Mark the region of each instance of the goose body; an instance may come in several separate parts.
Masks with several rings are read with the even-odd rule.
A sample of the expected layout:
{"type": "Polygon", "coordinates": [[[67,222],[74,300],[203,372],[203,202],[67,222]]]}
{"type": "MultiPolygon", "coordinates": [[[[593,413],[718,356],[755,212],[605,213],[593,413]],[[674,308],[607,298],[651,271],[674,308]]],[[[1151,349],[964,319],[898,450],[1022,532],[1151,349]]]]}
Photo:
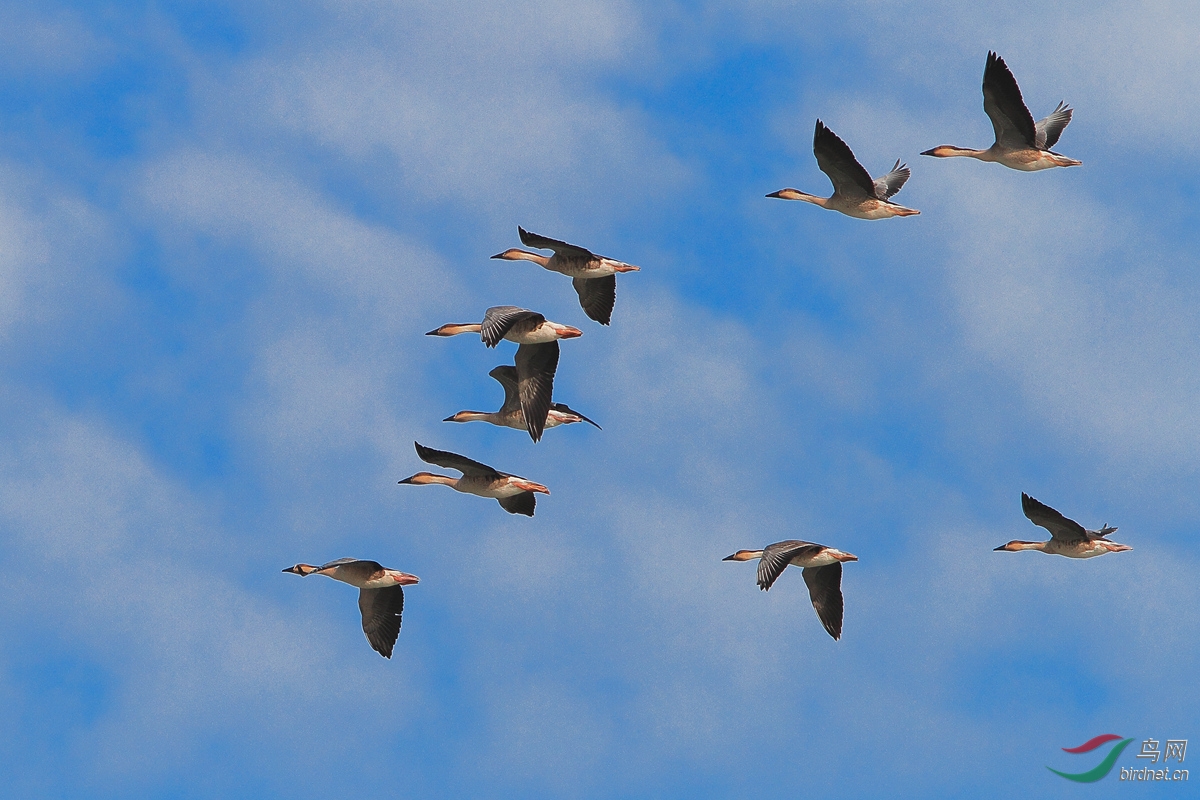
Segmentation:
{"type": "MultiPolygon", "coordinates": [[[[500,410],[496,412],[460,411],[442,421],[449,422],[460,422],[481,421],[500,426],[523,430],[529,430],[521,402],[519,374],[515,366],[502,365],[495,368],[488,374],[504,387],[505,395],[504,402],[500,410]]],[[[550,428],[580,422],[586,422],[600,429],[599,425],[585,416],[571,409],[563,403],[553,403],[548,410],[543,427],[550,428]]]]}
{"type": "Polygon", "coordinates": [[[550,270],[571,277],[582,308],[588,317],[604,325],[609,325],[615,301],[616,273],[639,271],[640,267],[595,254],[584,248],[561,241],[529,232],[518,226],[519,238],[526,247],[552,250],[554,255],[548,256],[514,248],[492,256],[493,259],[530,261],[550,270]]]}
{"type": "Polygon", "coordinates": [[[372,648],[386,658],[390,659],[400,630],[404,600],[402,586],[419,583],[418,576],[383,567],[379,562],[350,558],[343,558],[318,566],[300,563],[282,571],[303,576],[321,574],[359,588],[359,603],[363,630],[372,648]]]}
{"type": "Polygon", "coordinates": [[[758,559],[757,582],[760,590],[767,591],[788,566],[802,567],[802,575],[808,588],[812,604],[824,628],[836,640],[841,638],[844,604],[841,590],[842,562],[858,560],[856,556],[826,546],[799,540],[786,540],[769,545],[762,550],[741,550],[722,560],[729,561],[746,561],[758,559]]]}
{"type": "Polygon", "coordinates": [[[1025,515],[1031,522],[1050,531],[1052,537],[1050,541],[1036,542],[1014,540],[994,549],[998,551],[1015,552],[1025,550],[1037,550],[1050,554],[1079,559],[1091,558],[1109,553],[1133,550],[1130,546],[1109,541],[1106,537],[1118,529],[1104,524],[1100,530],[1088,530],[1073,520],[1067,518],[1059,512],[1022,492],[1022,508],[1025,515]]]}
{"type": "Polygon", "coordinates": [[[515,306],[495,306],[487,309],[482,323],[449,323],[429,332],[425,335],[451,336],[467,333],[479,333],[486,346],[495,347],[503,338],[521,345],[533,345],[549,343],[561,339],[573,338],[583,335],[579,329],[547,320],[542,314],[515,306]]]}
{"type": "Polygon", "coordinates": [[[1011,71],[1001,57],[989,51],[983,81],[984,109],[993,124],[995,141],[991,147],[981,150],[944,145],[922,152],[922,155],[938,157],[969,157],[1023,171],[1036,171],[1056,167],[1079,166],[1082,162],[1051,151],[1072,118],[1073,110],[1062,101],[1049,116],[1035,123],[1024,101],[1020,89],[1011,71]]]}
{"type": "Polygon", "coordinates": [[[855,157],[848,145],[818,119],[815,127],[813,148],[819,169],[828,176],[834,188],[833,196],[825,198],[788,188],[766,195],[770,198],[804,201],[857,218],[870,220],[920,214],[917,210],[904,207],[892,202],[890,198],[899,192],[911,174],[909,168],[898,160],[891,171],[877,179],[872,179],[855,157]]]}
{"type": "Polygon", "coordinates": [[[510,513],[533,516],[536,502],[535,493],[550,494],[547,487],[521,477],[500,472],[489,466],[460,455],[425,447],[414,441],[417,454],[425,462],[462,472],[462,477],[458,478],[425,472],[421,472],[400,481],[399,484],[416,485],[440,484],[449,486],[457,491],[482,497],[497,499],[502,508],[510,513]]]}

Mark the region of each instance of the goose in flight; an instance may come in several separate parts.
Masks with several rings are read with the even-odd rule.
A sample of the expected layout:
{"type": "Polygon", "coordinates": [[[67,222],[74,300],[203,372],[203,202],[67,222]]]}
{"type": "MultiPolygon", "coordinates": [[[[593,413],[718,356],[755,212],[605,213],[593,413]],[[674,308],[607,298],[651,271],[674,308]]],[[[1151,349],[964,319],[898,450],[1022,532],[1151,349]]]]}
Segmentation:
{"type": "Polygon", "coordinates": [[[491,467],[458,454],[432,449],[414,442],[417,454],[425,462],[461,472],[463,477],[457,478],[425,472],[421,472],[398,482],[399,484],[418,485],[441,484],[450,486],[457,491],[478,496],[497,499],[502,508],[513,514],[521,514],[532,517],[535,510],[535,493],[550,494],[547,487],[520,477],[497,471],[491,467]]]}
{"type": "Polygon", "coordinates": [[[998,163],[1010,168],[1025,171],[1035,171],[1055,167],[1079,166],[1082,162],[1051,151],[1072,118],[1073,110],[1062,101],[1049,116],[1035,123],[1031,114],[1024,102],[1020,89],[1012,73],[1002,58],[994,52],[989,52],[983,79],[984,109],[994,127],[995,143],[985,151],[944,145],[922,152],[921,155],[940,157],[971,157],[982,161],[998,163]]]}
{"type": "Polygon", "coordinates": [[[789,188],[772,193],[766,197],[790,200],[801,200],[857,218],[869,220],[920,214],[917,210],[904,207],[892,202],[890,198],[899,192],[911,174],[909,168],[898,160],[891,171],[878,179],[873,179],[857,160],[848,145],[818,119],[815,128],[813,148],[819,169],[826,174],[833,184],[834,194],[827,199],[789,188]]]}
{"type": "Polygon", "coordinates": [[[578,295],[580,304],[588,317],[604,325],[609,325],[615,301],[616,273],[639,271],[639,267],[594,254],[584,248],[529,232],[518,226],[520,240],[527,247],[552,250],[554,255],[548,257],[540,254],[513,248],[491,257],[495,259],[531,261],[549,270],[569,276],[578,295]]]}
{"type": "Polygon", "coordinates": [[[467,333],[480,333],[482,340],[488,348],[495,347],[503,338],[516,343],[530,345],[543,344],[558,340],[578,337],[583,334],[579,329],[547,320],[542,314],[515,306],[495,306],[487,309],[482,323],[450,323],[431,331],[425,335],[446,337],[467,333]]]}
{"type": "MultiPolygon", "coordinates": [[[[519,371],[513,366],[502,365],[495,368],[488,374],[503,386],[505,394],[503,405],[498,412],[460,411],[442,421],[447,422],[459,422],[482,421],[501,426],[522,430],[528,430],[521,402],[519,371]]],[[[600,429],[598,424],[562,403],[554,403],[549,408],[545,421],[546,428],[579,422],[586,422],[600,429]]]]}
{"type": "Polygon", "coordinates": [[[542,314],[514,306],[498,306],[487,309],[483,324],[446,324],[425,335],[451,336],[468,332],[480,332],[483,342],[489,347],[495,347],[501,339],[508,339],[519,344],[515,357],[515,368],[517,375],[517,397],[523,422],[521,426],[526,429],[534,442],[539,441],[546,426],[552,406],[553,384],[560,355],[558,339],[579,337],[582,332],[575,328],[547,321],[542,314]]]}
{"type": "Polygon", "coordinates": [[[342,558],[317,566],[300,563],[282,571],[303,576],[321,574],[359,588],[359,603],[363,630],[372,648],[384,657],[390,659],[401,627],[401,617],[404,603],[403,586],[416,584],[420,581],[417,576],[384,567],[375,561],[346,558],[342,558]]]}
{"type": "Polygon", "coordinates": [[[757,583],[762,591],[768,590],[789,565],[801,567],[803,579],[808,587],[812,604],[823,626],[835,640],[840,639],[843,619],[843,598],[841,590],[842,562],[858,561],[856,556],[826,546],[798,540],[787,540],[769,545],[763,550],[740,550],[722,560],[727,561],[746,561],[758,558],[757,583]]]}
{"type": "Polygon", "coordinates": [[[1103,524],[1099,531],[1088,530],[1059,512],[1022,492],[1022,508],[1026,517],[1036,525],[1044,528],[1052,534],[1051,541],[1033,542],[1014,540],[993,550],[1002,551],[1039,550],[1046,553],[1081,559],[1099,556],[1107,553],[1133,550],[1130,546],[1109,541],[1106,537],[1118,529],[1103,524]]]}

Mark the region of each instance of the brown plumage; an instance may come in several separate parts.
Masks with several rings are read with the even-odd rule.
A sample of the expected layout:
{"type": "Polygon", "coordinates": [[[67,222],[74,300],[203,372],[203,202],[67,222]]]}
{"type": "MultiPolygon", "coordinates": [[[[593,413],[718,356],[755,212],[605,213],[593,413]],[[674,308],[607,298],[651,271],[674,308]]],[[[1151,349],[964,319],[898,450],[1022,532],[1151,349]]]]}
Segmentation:
{"type": "Polygon", "coordinates": [[[1103,524],[1100,530],[1088,530],[1078,523],[1066,517],[1056,510],[1022,492],[1022,509],[1026,517],[1036,525],[1049,531],[1052,537],[1050,541],[1038,542],[1014,540],[993,550],[1000,551],[1038,550],[1046,553],[1078,559],[1092,558],[1109,553],[1132,550],[1132,547],[1110,541],[1107,536],[1118,529],[1103,524]]]}
{"type": "Polygon", "coordinates": [[[729,561],[746,561],[758,558],[757,583],[762,591],[768,590],[789,565],[801,567],[804,580],[809,590],[811,602],[824,628],[836,641],[841,637],[844,605],[841,590],[842,562],[857,561],[857,557],[834,548],[799,540],[786,540],[769,545],[762,550],[741,550],[722,560],[729,561]]]}
{"type": "Polygon", "coordinates": [[[498,471],[491,467],[461,455],[426,447],[414,442],[417,454],[425,462],[463,472],[460,478],[421,472],[400,481],[399,484],[418,485],[440,484],[449,486],[460,492],[496,499],[503,508],[510,513],[533,516],[536,503],[534,493],[551,493],[545,486],[523,478],[498,471]]]}
{"type": "Polygon", "coordinates": [[[282,571],[303,576],[321,574],[360,588],[359,605],[363,630],[372,648],[386,658],[390,659],[399,634],[404,603],[403,586],[419,583],[417,576],[386,568],[374,561],[349,558],[343,558],[318,566],[300,563],[282,571]]]}
{"type": "Polygon", "coordinates": [[[531,261],[549,270],[572,277],[572,283],[578,295],[580,304],[588,317],[604,325],[608,325],[615,302],[616,273],[638,271],[640,267],[595,254],[584,248],[527,231],[519,226],[518,231],[522,243],[528,247],[552,250],[554,254],[548,257],[540,254],[513,248],[493,256],[494,259],[531,261]]]}
{"type": "Polygon", "coordinates": [[[898,160],[890,172],[874,180],[858,161],[847,144],[818,119],[815,126],[813,149],[820,170],[826,174],[834,188],[834,193],[828,199],[789,188],[768,194],[769,198],[804,201],[857,218],[869,220],[920,214],[917,210],[904,207],[892,202],[890,198],[898,193],[910,176],[910,170],[898,160]]]}
{"type": "Polygon", "coordinates": [[[1020,89],[1011,71],[1003,59],[994,52],[988,52],[983,81],[984,109],[992,124],[995,137],[993,145],[985,150],[980,150],[944,145],[922,152],[922,155],[938,157],[968,157],[987,162],[993,162],[1022,171],[1035,171],[1056,167],[1079,166],[1082,162],[1056,153],[1051,150],[1072,118],[1073,110],[1061,101],[1053,112],[1045,118],[1035,123],[1025,103],[1020,89]]]}

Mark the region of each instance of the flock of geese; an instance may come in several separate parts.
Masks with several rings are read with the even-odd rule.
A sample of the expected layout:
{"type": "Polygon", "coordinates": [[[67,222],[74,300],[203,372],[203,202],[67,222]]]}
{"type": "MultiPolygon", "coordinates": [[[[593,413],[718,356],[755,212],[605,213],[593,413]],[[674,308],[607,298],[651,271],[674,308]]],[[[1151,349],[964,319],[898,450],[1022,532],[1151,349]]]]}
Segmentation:
{"type": "MultiPolygon", "coordinates": [[[[542,314],[515,306],[496,306],[487,310],[481,323],[444,324],[426,335],[445,337],[474,332],[491,349],[505,339],[518,345],[513,365],[498,366],[489,373],[504,389],[504,403],[497,412],[461,411],[443,420],[449,422],[479,421],[526,431],[535,443],[548,428],[580,422],[601,426],[563,403],[553,402],[553,383],[559,359],[559,341],[583,335],[579,328],[547,320],[542,314]]],[[[934,157],[968,157],[1024,171],[1081,165],[1081,162],[1051,151],[1072,117],[1072,109],[1062,102],[1043,120],[1034,122],[1015,79],[1002,57],[989,51],[983,79],[984,109],[994,128],[995,142],[983,151],[942,144],[921,154],[934,157]]],[[[872,220],[921,213],[892,202],[912,173],[899,159],[887,174],[873,180],[846,143],[818,119],[812,144],[817,163],[833,184],[833,194],[827,199],[787,187],[766,197],[809,202],[856,218],[872,220]]],[[[768,590],[788,566],[800,567],[818,618],[831,637],[840,640],[843,619],[842,564],[858,557],[826,545],[788,539],[757,550],[739,550],[724,561],[758,561],[757,582],[761,590],[768,590]]],[[[390,659],[401,625],[403,586],[417,584],[418,577],[368,560],[343,558],[318,566],[300,563],[283,571],[303,576],[319,573],[358,588],[363,630],[373,649],[390,659]]],[[[585,316],[605,326],[610,323],[616,292],[616,274],[639,271],[639,267],[592,253],[587,249],[517,228],[521,243],[531,249],[552,251],[552,256],[513,247],[491,258],[529,261],[570,278],[585,316]]],[[[407,485],[445,485],[463,493],[494,499],[509,513],[534,516],[537,494],[550,494],[547,486],[501,471],[467,457],[414,443],[418,457],[428,464],[462,473],[459,477],[422,471],[398,482],[407,485]]],[[[1117,529],[1106,524],[1092,531],[1022,492],[1022,511],[1031,522],[1051,532],[1049,541],[1011,541],[995,550],[1012,552],[1030,550],[1080,559],[1133,549],[1106,538],[1117,529]]]]}

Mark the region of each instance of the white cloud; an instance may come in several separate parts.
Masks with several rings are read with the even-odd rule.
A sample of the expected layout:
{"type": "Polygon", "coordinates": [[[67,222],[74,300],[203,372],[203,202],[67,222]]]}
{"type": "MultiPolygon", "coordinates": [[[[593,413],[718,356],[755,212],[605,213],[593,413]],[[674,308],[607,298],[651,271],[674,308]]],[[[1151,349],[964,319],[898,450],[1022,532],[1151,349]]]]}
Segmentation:
{"type": "Polygon", "coordinates": [[[210,735],[252,743],[269,734],[273,753],[311,751],[315,736],[334,741],[337,720],[346,718],[345,702],[364,703],[352,716],[390,727],[392,718],[419,703],[417,688],[405,680],[405,668],[393,669],[387,690],[375,686],[376,674],[362,657],[367,646],[358,630],[353,591],[321,592],[311,582],[291,588],[308,595],[307,608],[285,612],[263,592],[237,583],[241,565],[260,561],[251,542],[240,542],[223,531],[212,508],[159,474],[135,449],[106,433],[102,426],[10,395],[9,401],[26,409],[27,431],[10,438],[1,461],[0,520],[9,533],[10,562],[22,566],[4,586],[7,627],[24,614],[39,617],[47,624],[39,634],[106,674],[106,707],[95,721],[70,731],[76,779],[134,787],[164,779],[182,766],[200,759],[210,735]],[[306,721],[321,718],[321,732],[306,721]]]}
{"type": "Polygon", "coordinates": [[[27,78],[84,74],[88,70],[94,70],[102,65],[112,63],[116,49],[110,41],[88,25],[78,12],[70,9],[29,8],[15,3],[4,8],[0,14],[0,65],[8,73],[27,78]]]}
{"type": "Polygon", "coordinates": [[[22,341],[13,337],[36,337],[70,322],[82,306],[94,306],[100,314],[122,302],[109,277],[101,272],[101,265],[123,249],[123,239],[97,208],[35,169],[9,162],[0,164],[0,179],[6,187],[0,197],[0,342],[7,338],[10,345],[22,341]]]}
{"type": "Polygon", "coordinates": [[[627,4],[588,2],[568,4],[530,2],[501,9],[488,6],[337,4],[314,13],[319,32],[310,31],[224,73],[196,73],[198,96],[214,136],[224,136],[229,129],[257,131],[269,140],[296,136],[366,170],[365,179],[377,185],[381,168],[389,175],[387,183],[372,187],[405,203],[466,205],[472,216],[492,219],[492,230],[510,228],[515,211],[527,218],[532,210],[556,225],[580,212],[607,218],[683,179],[682,167],[644,129],[642,114],[635,107],[620,104],[594,85],[595,76],[617,70],[647,42],[638,14],[627,4]]]}

